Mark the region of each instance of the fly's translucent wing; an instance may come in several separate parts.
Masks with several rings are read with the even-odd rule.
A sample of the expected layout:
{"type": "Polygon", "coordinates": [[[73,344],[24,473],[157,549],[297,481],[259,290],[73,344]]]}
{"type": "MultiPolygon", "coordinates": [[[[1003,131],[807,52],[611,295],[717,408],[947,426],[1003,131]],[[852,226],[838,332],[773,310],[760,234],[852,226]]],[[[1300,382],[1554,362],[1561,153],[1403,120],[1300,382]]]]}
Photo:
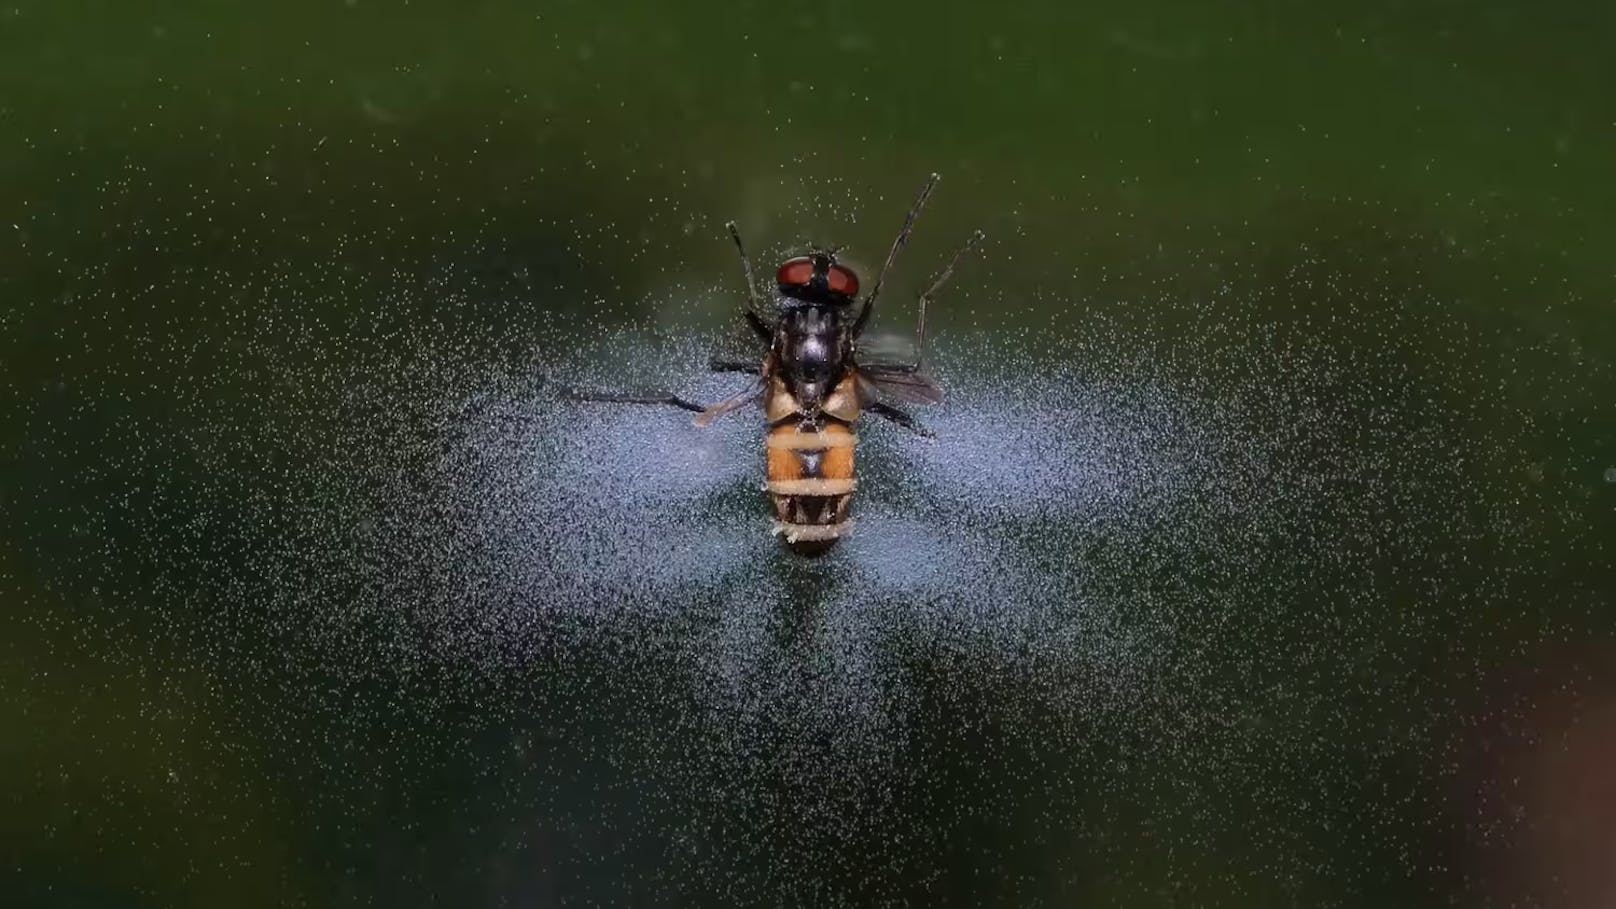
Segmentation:
{"type": "Polygon", "coordinates": [[[943,400],[943,392],[933,381],[924,375],[897,367],[883,367],[878,365],[860,366],[858,373],[860,393],[865,399],[884,398],[906,403],[935,404],[943,400]]]}

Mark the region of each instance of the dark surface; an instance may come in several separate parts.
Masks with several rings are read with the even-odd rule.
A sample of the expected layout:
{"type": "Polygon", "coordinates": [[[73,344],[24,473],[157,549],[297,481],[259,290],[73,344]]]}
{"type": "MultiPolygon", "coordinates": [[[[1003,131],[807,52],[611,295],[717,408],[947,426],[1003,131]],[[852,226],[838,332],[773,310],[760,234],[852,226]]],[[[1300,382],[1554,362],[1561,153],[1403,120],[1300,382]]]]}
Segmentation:
{"type": "Polygon", "coordinates": [[[1043,2],[987,15],[978,4],[764,6],[357,2],[275,6],[37,2],[0,8],[0,476],[0,887],[20,905],[1056,904],[1061,905],[1610,905],[1616,693],[1612,664],[1616,469],[1612,12],[1588,3],[1138,3],[1109,10],[1043,2]],[[751,351],[727,219],[737,218],[762,273],[809,241],[838,244],[867,281],[926,173],[945,177],[884,295],[875,330],[902,337],[923,282],[975,227],[990,239],[959,271],[929,320],[947,403],[921,413],[935,441],[866,425],[856,534],[821,560],[797,560],[768,537],[760,420],[740,414],[703,433],[682,412],[558,401],[554,381],[719,399],[744,378],[705,375],[707,356],[751,351]]]}

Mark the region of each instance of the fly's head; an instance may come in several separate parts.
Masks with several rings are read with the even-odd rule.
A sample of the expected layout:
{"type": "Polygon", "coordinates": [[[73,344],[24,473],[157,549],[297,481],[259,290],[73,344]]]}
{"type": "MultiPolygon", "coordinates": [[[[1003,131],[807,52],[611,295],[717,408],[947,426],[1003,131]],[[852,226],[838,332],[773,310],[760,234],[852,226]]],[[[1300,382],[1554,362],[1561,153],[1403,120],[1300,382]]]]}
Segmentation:
{"type": "Polygon", "coordinates": [[[837,262],[834,250],[823,250],[792,258],[782,263],[777,271],[777,287],[788,308],[803,305],[841,309],[850,305],[857,296],[860,282],[852,269],[837,262]]]}
{"type": "Polygon", "coordinates": [[[810,412],[818,408],[841,371],[850,349],[844,316],[857,296],[859,288],[858,276],[852,269],[837,262],[834,250],[824,250],[786,260],[777,271],[777,285],[784,307],[777,340],[784,375],[800,405],[810,412]]]}

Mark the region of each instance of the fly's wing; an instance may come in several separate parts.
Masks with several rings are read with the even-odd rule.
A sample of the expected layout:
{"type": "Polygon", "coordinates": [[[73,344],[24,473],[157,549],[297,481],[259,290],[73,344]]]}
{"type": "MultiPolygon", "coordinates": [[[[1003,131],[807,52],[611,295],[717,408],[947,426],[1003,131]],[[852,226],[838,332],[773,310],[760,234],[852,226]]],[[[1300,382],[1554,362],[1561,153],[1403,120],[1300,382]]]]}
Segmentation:
{"type": "Polygon", "coordinates": [[[754,381],[748,388],[737,394],[704,409],[693,420],[694,426],[703,427],[711,425],[714,420],[755,402],[762,396],[767,386],[763,381],[754,381]]]}
{"type": "Polygon", "coordinates": [[[922,404],[935,404],[943,401],[943,391],[930,378],[910,368],[899,365],[870,364],[859,366],[858,373],[860,395],[865,401],[887,399],[899,402],[922,404]]]}

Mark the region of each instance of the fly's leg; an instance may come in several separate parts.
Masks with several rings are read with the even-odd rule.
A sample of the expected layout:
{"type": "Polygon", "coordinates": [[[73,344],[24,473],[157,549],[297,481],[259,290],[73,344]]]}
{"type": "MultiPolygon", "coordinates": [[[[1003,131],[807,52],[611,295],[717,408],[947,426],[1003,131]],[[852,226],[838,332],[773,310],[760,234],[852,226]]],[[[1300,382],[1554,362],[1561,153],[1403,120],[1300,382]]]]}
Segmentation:
{"type": "Polygon", "coordinates": [[[916,334],[915,361],[911,364],[892,364],[886,367],[874,366],[865,368],[875,371],[885,370],[897,373],[912,373],[920,371],[925,361],[925,318],[928,305],[950,279],[961,258],[985,238],[985,234],[978,230],[955,252],[944,269],[933,283],[920,297],[918,303],[916,334]]]}
{"type": "Polygon", "coordinates": [[[702,410],[692,421],[698,427],[706,427],[719,418],[757,401],[761,396],[766,386],[761,382],[757,382],[738,394],[702,410]]]}
{"type": "Polygon", "coordinates": [[[919,423],[912,415],[900,409],[879,401],[865,402],[864,408],[871,413],[884,418],[907,430],[926,438],[935,438],[934,433],[919,423]]]}
{"type": "Polygon", "coordinates": [[[773,332],[764,320],[753,309],[748,309],[744,314],[747,324],[760,339],[767,343],[773,341],[773,332]]]}
{"type": "Polygon", "coordinates": [[[708,368],[716,372],[750,372],[757,375],[764,366],[757,361],[745,361],[745,359],[719,359],[719,357],[714,357],[708,361],[708,368]]]}
{"type": "Polygon", "coordinates": [[[762,304],[753,275],[753,270],[748,256],[745,250],[735,222],[731,221],[725,224],[740,256],[748,294],[748,304],[743,314],[748,324],[761,340],[771,342],[774,334],[759,313],[762,304]]]}
{"type": "Polygon", "coordinates": [[[869,295],[865,298],[861,309],[852,327],[852,333],[855,338],[862,332],[867,322],[884,281],[884,277],[907,242],[914,224],[939,180],[939,175],[934,173],[930,177],[918,195],[887,255],[869,295]]]}
{"type": "Polygon", "coordinates": [[[601,392],[584,392],[564,386],[559,390],[563,397],[578,401],[660,406],[670,406],[698,413],[693,421],[696,426],[705,427],[720,417],[737,410],[759,399],[765,386],[759,381],[740,393],[710,406],[705,406],[671,394],[636,394],[601,392]]]}
{"type": "Polygon", "coordinates": [[[568,387],[561,387],[560,392],[563,397],[576,401],[664,406],[672,406],[698,413],[706,410],[706,406],[669,394],[648,393],[639,395],[624,393],[598,392],[586,392],[568,387]]]}

